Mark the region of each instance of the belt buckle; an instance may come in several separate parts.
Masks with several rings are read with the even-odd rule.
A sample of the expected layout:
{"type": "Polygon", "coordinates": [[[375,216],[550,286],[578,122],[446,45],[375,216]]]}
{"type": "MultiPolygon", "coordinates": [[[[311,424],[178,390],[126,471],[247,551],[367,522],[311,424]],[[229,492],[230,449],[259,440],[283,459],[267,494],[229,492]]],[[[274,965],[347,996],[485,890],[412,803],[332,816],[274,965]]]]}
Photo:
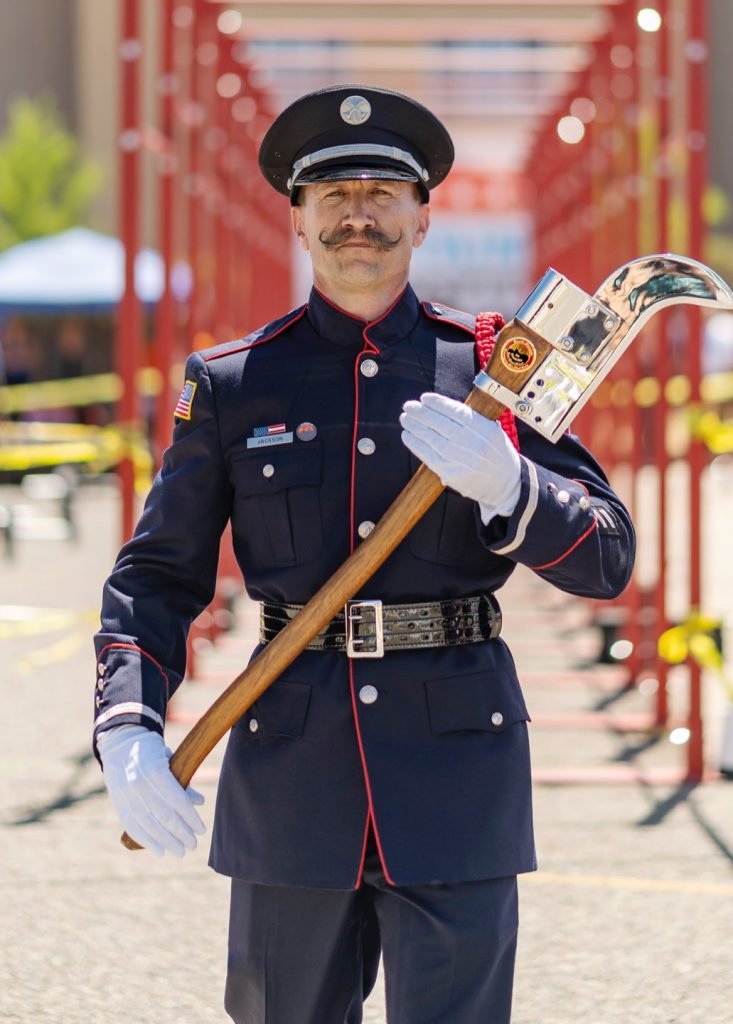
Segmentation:
{"type": "Polygon", "coordinates": [[[359,601],[348,601],[345,606],[346,640],[346,653],[349,658],[380,658],[384,656],[383,605],[382,600],[361,600],[359,601]],[[373,631],[365,634],[360,632],[360,628],[373,626],[373,631]]]}

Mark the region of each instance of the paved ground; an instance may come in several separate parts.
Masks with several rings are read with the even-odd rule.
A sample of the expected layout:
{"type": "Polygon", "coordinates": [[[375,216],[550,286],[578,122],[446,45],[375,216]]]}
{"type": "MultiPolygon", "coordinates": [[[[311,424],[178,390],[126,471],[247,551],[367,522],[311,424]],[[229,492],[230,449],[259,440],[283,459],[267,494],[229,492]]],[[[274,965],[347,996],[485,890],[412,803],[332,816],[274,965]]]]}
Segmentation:
{"type": "MultiPolygon", "coordinates": [[[[89,640],[102,582],[118,545],[114,492],[109,486],[85,487],[78,500],[78,541],[21,540],[14,561],[0,559],[0,680],[2,763],[0,778],[0,898],[4,949],[0,959],[0,1020],[21,1024],[225,1024],[221,998],[224,972],[227,885],[206,867],[207,843],[182,862],[126,852],[116,841],[119,831],[89,751],[93,666],[89,640]],[[34,608],[34,612],[10,622],[9,606],[34,608]]],[[[733,784],[714,782],[692,790],[676,783],[653,784],[652,769],[679,767],[683,751],[662,739],[605,728],[579,728],[577,716],[602,707],[624,715],[647,709],[649,698],[619,692],[620,675],[614,667],[576,672],[577,663],[592,656],[598,642],[584,603],[562,598],[522,572],[509,584],[502,605],[535,722],[532,728],[540,873],[521,879],[522,925],[515,1004],[514,1024],[731,1024],[733,1020],[729,939],[733,922],[733,784]],[[569,767],[582,772],[636,766],[640,781],[623,785],[552,785],[569,767]]],[[[208,705],[222,685],[238,672],[246,656],[252,608],[239,604],[236,629],[199,657],[197,677],[185,690],[168,733],[173,746],[186,733],[185,717],[208,705]]],[[[709,760],[714,768],[722,708],[713,686],[706,706],[711,738],[709,760]]],[[[206,818],[211,819],[217,751],[202,776],[206,818]]],[[[385,1024],[381,987],[371,999],[365,1016],[369,1024],[385,1024]]],[[[15,492],[0,490],[0,501],[19,499],[15,492]]]]}

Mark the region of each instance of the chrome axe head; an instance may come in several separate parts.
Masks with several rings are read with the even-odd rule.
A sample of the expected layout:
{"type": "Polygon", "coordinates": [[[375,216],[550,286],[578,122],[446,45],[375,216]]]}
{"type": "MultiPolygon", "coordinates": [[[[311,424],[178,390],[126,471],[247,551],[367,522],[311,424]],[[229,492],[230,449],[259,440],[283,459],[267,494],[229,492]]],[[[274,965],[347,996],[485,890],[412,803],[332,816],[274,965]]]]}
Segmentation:
{"type": "Polygon", "coordinates": [[[651,315],[660,309],[682,303],[733,310],[733,291],[712,269],[693,259],[671,254],[660,254],[638,258],[618,268],[591,297],[553,269],[547,271],[517,313],[511,325],[503,331],[498,344],[503,365],[511,373],[513,360],[521,384],[515,392],[506,373],[499,382],[489,369],[480,372],[474,384],[497,399],[549,440],[557,441],[651,315]]]}

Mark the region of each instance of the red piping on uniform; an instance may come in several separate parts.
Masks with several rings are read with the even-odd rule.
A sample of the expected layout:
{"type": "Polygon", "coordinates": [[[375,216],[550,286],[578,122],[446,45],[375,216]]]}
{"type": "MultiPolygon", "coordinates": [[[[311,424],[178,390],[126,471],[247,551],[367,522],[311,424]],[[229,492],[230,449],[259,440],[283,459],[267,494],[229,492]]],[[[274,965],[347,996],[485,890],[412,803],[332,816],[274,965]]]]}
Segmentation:
{"type": "Polygon", "coordinates": [[[366,341],[374,345],[366,336],[366,330],[370,329],[385,319],[401,300],[407,289],[407,285],[397,297],[387,310],[376,319],[372,321],[368,321],[363,317],[357,315],[344,309],[333,302],[316,287],[313,288],[328,306],[352,319],[358,320],[365,324],[364,335],[366,341]]]}
{"type": "Polygon", "coordinates": [[[425,313],[429,318],[442,323],[448,323],[463,330],[473,337],[475,334],[474,330],[461,322],[452,320],[446,317],[435,315],[429,307],[429,303],[423,301],[421,305],[425,313]]]}
{"type": "MultiPolygon", "coordinates": [[[[360,886],[363,875],[369,832],[369,827],[373,819],[370,806],[368,810],[365,826],[362,847],[355,888],[360,886]]],[[[354,706],[353,691],[353,681],[351,678],[351,667],[350,670],[350,688],[352,699],[352,713],[355,720],[357,712],[354,706]]],[[[357,737],[360,754],[363,763],[364,759],[361,744],[361,740],[357,727],[357,737]]],[[[367,779],[366,783],[368,796],[369,800],[369,785],[367,779]]]]}
{"type": "Polygon", "coordinates": [[[349,317],[367,324],[369,322],[363,317],[359,316],[344,309],[332,301],[314,285],[314,290],[325,303],[333,309],[340,313],[349,317]]]}
{"type": "Polygon", "coordinates": [[[350,553],[353,554],[354,548],[354,529],[355,495],[356,449],[359,413],[359,387],[358,383],[359,361],[363,355],[374,354],[379,354],[379,350],[366,336],[364,347],[357,356],[354,366],[354,416],[352,436],[352,456],[350,486],[350,553]]]}
{"type": "Polygon", "coordinates": [[[213,353],[203,358],[204,363],[210,361],[237,353],[237,352],[246,351],[263,343],[272,340],[278,336],[303,316],[308,308],[306,304],[296,310],[294,315],[274,333],[262,336],[254,341],[226,351],[213,353]]]}
{"type": "Polygon", "coordinates": [[[118,643],[111,643],[103,647],[99,654],[97,660],[99,662],[106,651],[110,649],[117,648],[132,650],[137,651],[153,663],[165,680],[166,688],[166,698],[168,697],[170,689],[169,680],[166,673],[160,664],[149,654],[144,650],[132,644],[118,643]]]}
{"type": "Polygon", "coordinates": [[[368,813],[361,859],[356,884],[357,888],[361,883],[365,858],[368,832],[370,821],[373,827],[379,857],[382,870],[388,883],[395,886],[395,883],[391,877],[387,868],[378,831],[374,813],[372,794],[365,754],[359,724],[355,690],[355,683],[353,675],[353,661],[348,658],[352,707],[356,730],[359,751],[363,769],[368,801],[368,813]]]}
{"type": "Polygon", "coordinates": [[[404,296],[407,289],[406,286],[384,313],[382,314],[375,320],[368,322],[365,327],[363,333],[364,340],[369,344],[375,345],[367,336],[367,331],[374,327],[384,320],[400,302],[404,296]]]}
{"type": "Polygon", "coordinates": [[[554,560],[543,565],[528,567],[533,571],[538,571],[550,568],[556,565],[563,560],[589,536],[597,527],[597,519],[594,513],[594,519],[593,523],[585,533],[568,549],[560,556],[554,560]]]}
{"type": "MultiPolygon", "coordinates": [[[[352,709],[358,746],[366,788],[368,804],[368,811],[361,858],[356,881],[356,888],[361,884],[365,859],[369,824],[373,826],[378,853],[382,870],[389,884],[395,884],[390,875],[384,857],[374,811],[371,786],[359,722],[352,662],[349,658],[349,677],[352,709]]],[[[350,553],[354,552],[355,516],[355,485],[357,441],[359,414],[359,370],[360,360],[364,355],[379,354],[379,349],[367,335],[367,331],[385,318],[402,298],[401,294],[377,321],[366,322],[363,332],[364,346],[357,356],[354,365],[354,416],[352,438],[352,456],[350,486],[350,553]]]]}

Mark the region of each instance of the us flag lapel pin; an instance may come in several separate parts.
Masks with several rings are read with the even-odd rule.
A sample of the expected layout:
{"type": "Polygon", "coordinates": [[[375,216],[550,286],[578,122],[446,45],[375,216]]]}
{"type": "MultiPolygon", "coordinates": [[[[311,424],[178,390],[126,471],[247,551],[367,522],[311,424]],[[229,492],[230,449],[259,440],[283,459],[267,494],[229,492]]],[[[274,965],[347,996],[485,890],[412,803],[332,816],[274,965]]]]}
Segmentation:
{"type": "Polygon", "coordinates": [[[254,428],[251,437],[248,437],[246,443],[248,448],[262,447],[292,443],[293,439],[293,431],[288,432],[285,423],[278,423],[266,426],[259,426],[254,428]]]}

